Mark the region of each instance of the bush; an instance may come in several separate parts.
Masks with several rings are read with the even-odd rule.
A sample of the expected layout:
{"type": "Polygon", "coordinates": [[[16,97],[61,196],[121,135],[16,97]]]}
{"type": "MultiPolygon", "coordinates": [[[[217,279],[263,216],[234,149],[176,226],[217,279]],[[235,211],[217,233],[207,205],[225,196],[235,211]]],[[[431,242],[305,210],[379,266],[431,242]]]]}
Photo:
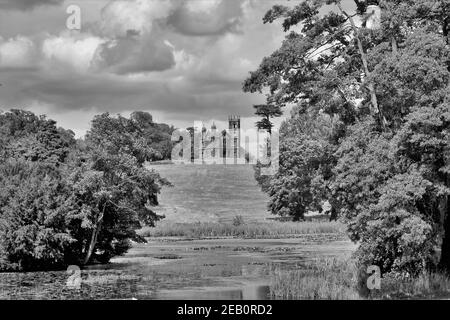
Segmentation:
{"type": "Polygon", "coordinates": [[[237,227],[242,225],[244,224],[244,220],[242,216],[240,215],[238,215],[233,218],[233,223],[232,221],[233,226],[237,227]]]}
{"type": "Polygon", "coordinates": [[[51,165],[47,165],[22,161],[10,160],[0,166],[0,257],[2,268],[25,269],[57,268],[67,263],[65,253],[70,251],[73,243],[77,241],[72,236],[66,220],[68,214],[73,208],[74,203],[70,199],[70,189],[64,182],[60,171],[51,165]]]}

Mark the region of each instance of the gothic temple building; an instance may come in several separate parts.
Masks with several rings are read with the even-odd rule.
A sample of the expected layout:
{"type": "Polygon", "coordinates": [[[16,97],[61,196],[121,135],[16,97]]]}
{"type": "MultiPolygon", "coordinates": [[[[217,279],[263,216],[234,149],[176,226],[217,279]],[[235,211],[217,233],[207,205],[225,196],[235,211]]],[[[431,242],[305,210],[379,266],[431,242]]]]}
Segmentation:
{"type": "Polygon", "coordinates": [[[248,138],[245,139],[245,149],[241,145],[241,121],[240,116],[231,115],[228,120],[228,128],[221,131],[219,131],[214,123],[209,130],[203,125],[199,128],[190,128],[191,138],[191,162],[200,164],[204,163],[217,164],[244,164],[249,162],[248,147],[248,138]]]}

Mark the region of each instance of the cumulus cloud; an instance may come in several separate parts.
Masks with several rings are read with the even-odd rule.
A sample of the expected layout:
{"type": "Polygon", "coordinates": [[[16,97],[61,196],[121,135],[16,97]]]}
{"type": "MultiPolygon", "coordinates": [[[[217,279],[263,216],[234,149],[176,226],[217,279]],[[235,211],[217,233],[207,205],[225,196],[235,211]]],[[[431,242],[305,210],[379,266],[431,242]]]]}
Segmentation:
{"type": "Polygon", "coordinates": [[[129,30],[134,30],[142,34],[151,32],[153,25],[157,20],[166,18],[173,9],[174,5],[173,1],[165,0],[133,0],[129,1],[125,0],[118,0],[116,1],[112,1],[103,8],[101,13],[102,19],[100,23],[100,29],[102,33],[110,37],[121,36],[126,36],[129,30]]]}
{"type": "Polygon", "coordinates": [[[27,68],[32,66],[35,60],[36,50],[34,43],[29,39],[22,36],[18,36],[5,41],[0,38],[0,68],[27,68]]]}
{"type": "Polygon", "coordinates": [[[0,3],[0,9],[11,10],[30,10],[36,7],[44,5],[58,5],[62,4],[65,0],[1,0],[0,3]]]}
{"type": "Polygon", "coordinates": [[[46,60],[46,63],[51,65],[51,69],[61,69],[66,71],[70,70],[80,72],[85,72],[89,70],[95,54],[97,50],[105,41],[104,39],[90,35],[82,35],[74,38],[70,33],[60,35],[48,38],[43,41],[42,48],[42,53],[46,60]]]}
{"type": "MultiPolygon", "coordinates": [[[[264,56],[269,54],[279,46],[283,37],[280,26],[262,24],[261,19],[266,10],[272,5],[269,1],[229,0],[96,0],[97,16],[91,13],[90,25],[84,25],[81,32],[68,32],[63,21],[59,30],[45,28],[45,10],[39,10],[13,13],[19,15],[34,15],[42,28],[20,36],[9,29],[7,39],[0,40],[0,84],[0,105],[21,108],[28,107],[45,112],[61,121],[66,126],[78,132],[85,129],[87,124],[75,123],[87,119],[80,114],[108,111],[113,113],[136,110],[144,110],[158,114],[160,119],[187,123],[201,119],[226,119],[228,114],[239,114],[244,117],[253,114],[252,105],[264,102],[264,96],[246,94],[241,91],[241,85],[250,70],[254,70],[264,56]],[[25,69],[27,65],[36,68],[25,69]]],[[[85,2],[85,10],[90,6],[85,2]]]]}
{"type": "Polygon", "coordinates": [[[194,87],[186,88],[170,81],[164,81],[144,79],[131,79],[125,80],[120,76],[109,76],[93,74],[80,74],[74,73],[70,75],[52,74],[43,74],[37,71],[33,72],[18,71],[6,73],[0,73],[0,83],[4,84],[0,98],[1,104],[13,107],[20,107],[27,106],[35,100],[55,107],[54,112],[67,112],[71,110],[89,110],[93,108],[100,111],[119,112],[126,110],[149,110],[160,111],[170,115],[176,115],[179,119],[198,120],[198,118],[223,118],[229,113],[245,115],[251,114],[252,110],[247,107],[260,102],[256,96],[232,91],[227,92],[219,91],[202,92],[201,88],[194,87]]]}
{"type": "Polygon", "coordinates": [[[242,20],[243,8],[246,0],[127,0],[117,0],[111,2],[102,9],[102,21],[100,24],[100,30],[105,34],[109,36],[125,36],[128,30],[135,30],[141,33],[150,32],[156,24],[166,24],[171,27],[178,33],[191,36],[211,36],[224,34],[228,32],[239,32],[242,20]]]}
{"type": "Polygon", "coordinates": [[[232,90],[240,89],[241,83],[246,76],[249,70],[257,66],[243,57],[243,50],[248,40],[240,36],[232,34],[228,34],[215,42],[214,44],[198,57],[196,62],[192,67],[190,71],[187,75],[189,81],[195,82],[199,86],[209,89],[213,85],[231,86],[232,90]]]}
{"type": "Polygon", "coordinates": [[[173,49],[159,37],[152,33],[141,36],[135,31],[129,30],[125,37],[121,37],[108,41],[100,46],[96,53],[96,58],[94,64],[97,69],[104,70],[118,74],[142,73],[154,71],[161,71],[169,69],[175,65],[175,61],[173,49]]]}
{"type": "Polygon", "coordinates": [[[244,0],[197,0],[195,1],[185,1],[180,3],[167,20],[168,24],[172,26],[178,32],[185,35],[196,36],[203,36],[220,35],[229,32],[239,32],[239,27],[241,26],[244,0]]]}

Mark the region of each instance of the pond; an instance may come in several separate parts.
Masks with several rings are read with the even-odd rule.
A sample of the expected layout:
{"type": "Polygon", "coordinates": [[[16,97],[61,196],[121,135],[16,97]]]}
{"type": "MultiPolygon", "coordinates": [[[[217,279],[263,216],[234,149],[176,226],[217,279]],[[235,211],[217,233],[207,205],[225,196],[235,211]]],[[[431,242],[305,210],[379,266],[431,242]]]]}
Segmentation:
{"type": "Polygon", "coordinates": [[[306,235],[289,239],[235,239],[231,238],[217,239],[191,240],[168,238],[151,239],[147,244],[136,244],[125,256],[116,258],[106,265],[97,265],[81,270],[81,283],[79,288],[68,287],[67,282],[71,275],[64,271],[48,272],[6,273],[0,274],[0,299],[238,299],[270,299],[271,272],[277,269],[285,270],[303,267],[308,260],[326,256],[338,256],[349,255],[354,249],[354,245],[347,240],[340,239],[338,235],[306,235]]]}

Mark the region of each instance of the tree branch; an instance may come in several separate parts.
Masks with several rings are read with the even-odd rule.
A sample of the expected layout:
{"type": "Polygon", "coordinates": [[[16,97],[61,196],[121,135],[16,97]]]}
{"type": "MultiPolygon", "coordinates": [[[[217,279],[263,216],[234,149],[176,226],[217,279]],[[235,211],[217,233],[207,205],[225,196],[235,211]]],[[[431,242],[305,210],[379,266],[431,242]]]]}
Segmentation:
{"type": "MultiPolygon", "coordinates": [[[[355,24],[353,19],[347,12],[343,10],[340,1],[337,1],[336,4],[338,8],[341,12],[343,14],[348,18],[355,35],[357,42],[358,48],[361,58],[366,76],[367,78],[371,73],[369,69],[366,54],[363,47],[361,39],[360,40],[358,29],[355,24]]],[[[368,87],[370,94],[371,98],[371,102],[373,110],[372,111],[380,116],[381,116],[383,126],[384,128],[386,124],[386,120],[381,113],[379,107],[374,84],[372,82],[368,82],[368,87]]]]}

